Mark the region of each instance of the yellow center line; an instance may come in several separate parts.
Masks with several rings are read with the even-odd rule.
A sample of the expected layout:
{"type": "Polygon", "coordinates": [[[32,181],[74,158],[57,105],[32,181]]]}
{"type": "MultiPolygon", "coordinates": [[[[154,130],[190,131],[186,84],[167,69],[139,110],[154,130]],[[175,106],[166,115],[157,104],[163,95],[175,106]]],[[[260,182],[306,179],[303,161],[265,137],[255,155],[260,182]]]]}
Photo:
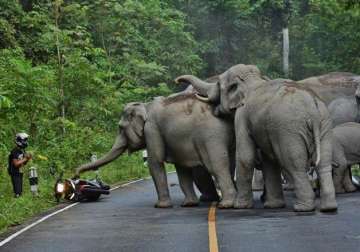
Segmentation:
{"type": "Polygon", "coordinates": [[[216,202],[213,202],[210,207],[209,209],[208,218],[208,226],[209,244],[209,251],[212,252],[218,252],[218,243],[216,229],[216,202]]]}

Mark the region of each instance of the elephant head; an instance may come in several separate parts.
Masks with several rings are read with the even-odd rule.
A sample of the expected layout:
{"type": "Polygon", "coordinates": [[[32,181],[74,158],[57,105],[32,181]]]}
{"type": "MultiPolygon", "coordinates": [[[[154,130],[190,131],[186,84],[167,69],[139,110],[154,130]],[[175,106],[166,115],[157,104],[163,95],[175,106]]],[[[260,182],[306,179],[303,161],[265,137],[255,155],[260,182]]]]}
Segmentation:
{"type": "Polygon", "coordinates": [[[76,169],[76,174],[78,177],[80,173],[90,170],[94,170],[98,168],[111,162],[120,156],[126,149],[130,153],[145,148],[144,127],[147,116],[146,108],[144,103],[135,103],[128,103],[125,107],[118,125],[119,127],[119,131],[114,143],[110,151],[102,157],[96,161],[91,163],[85,164],[81,166],[76,169]]]}
{"type": "Polygon", "coordinates": [[[202,100],[210,102],[216,106],[215,112],[223,114],[232,114],[236,109],[244,104],[250,90],[253,89],[256,83],[264,82],[267,78],[262,77],[260,71],[256,66],[239,64],[232,67],[222,74],[218,76],[218,80],[217,83],[211,83],[203,81],[192,75],[186,75],[178,77],[175,81],[179,83],[191,84],[201,96],[203,96],[202,100]]]}

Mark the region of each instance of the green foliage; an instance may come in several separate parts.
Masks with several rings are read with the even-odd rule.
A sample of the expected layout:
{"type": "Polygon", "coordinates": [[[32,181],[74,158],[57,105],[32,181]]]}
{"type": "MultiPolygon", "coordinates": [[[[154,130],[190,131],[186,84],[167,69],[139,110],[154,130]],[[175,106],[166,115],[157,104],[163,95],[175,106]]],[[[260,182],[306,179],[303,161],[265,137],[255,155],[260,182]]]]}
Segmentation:
{"type": "Polygon", "coordinates": [[[354,165],[351,167],[351,171],[352,175],[359,176],[360,178],[360,169],[359,165],[354,165]]]}
{"type": "MultiPolygon", "coordinates": [[[[20,222],[32,215],[53,205],[52,190],[54,179],[49,172],[49,167],[55,167],[59,171],[64,171],[67,176],[72,176],[75,168],[84,162],[88,162],[91,152],[100,156],[109,150],[112,145],[121,111],[125,104],[132,101],[150,101],[154,96],[167,95],[173,91],[165,84],[171,82],[176,76],[185,73],[196,73],[204,66],[198,54],[200,47],[187,28],[186,15],[160,0],[142,1],[128,0],[124,1],[106,0],[89,1],[79,0],[63,1],[59,0],[13,1],[0,0],[0,182],[0,230],[20,222]],[[34,200],[30,194],[26,179],[25,196],[18,200],[12,198],[10,179],[7,173],[7,157],[14,144],[15,132],[24,131],[30,133],[30,145],[28,149],[34,157],[31,165],[38,167],[40,179],[40,196],[34,200]]],[[[129,157],[122,157],[101,172],[105,181],[111,183],[145,176],[149,173],[142,163],[141,156],[136,155],[129,157]]]]}
{"type": "Polygon", "coordinates": [[[287,0],[231,0],[227,1],[215,0],[208,1],[202,0],[197,1],[173,0],[172,4],[186,13],[196,38],[202,45],[201,56],[207,64],[203,72],[204,77],[220,73],[236,63],[257,64],[269,77],[282,77],[282,28],[288,27],[290,35],[290,78],[301,79],[309,76],[321,74],[331,71],[346,71],[359,73],[359,51],[360,4],[356,1],[334,0],[307,0],[303,1],[287,0]]]}

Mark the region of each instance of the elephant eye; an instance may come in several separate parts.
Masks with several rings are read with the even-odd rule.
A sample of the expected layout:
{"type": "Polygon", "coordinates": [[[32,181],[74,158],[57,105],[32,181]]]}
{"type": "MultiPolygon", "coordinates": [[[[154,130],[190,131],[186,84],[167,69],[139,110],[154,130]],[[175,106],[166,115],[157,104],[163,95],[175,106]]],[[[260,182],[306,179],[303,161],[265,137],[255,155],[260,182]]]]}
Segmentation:
{"type": "Polygon", "coordinates": [[[232,93],[236,91],[238,86],[237,83],[234,83],[230,85],[229,89],[229,93],[232,93]]]}
{"type": "Polygon", "coordinates": [[[131,120],[132,116],[131,113],[125,113],[123,116],[124,119],[127,120],[131,120]]]}

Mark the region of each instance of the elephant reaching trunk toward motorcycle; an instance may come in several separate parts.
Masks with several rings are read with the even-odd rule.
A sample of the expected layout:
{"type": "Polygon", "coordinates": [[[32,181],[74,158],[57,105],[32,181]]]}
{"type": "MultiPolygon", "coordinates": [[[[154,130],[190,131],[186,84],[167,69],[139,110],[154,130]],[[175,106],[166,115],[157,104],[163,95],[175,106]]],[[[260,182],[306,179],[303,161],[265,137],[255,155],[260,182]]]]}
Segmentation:
{"type": "MultiPolygon", "coordinates": [[[[234,163],[232,159],[234,151],[234,135],[232,123],[213,116],[211,106],[197,99],[194,92],[186,91],[167,97],[158,97],[149,103],[128,103],[124,109],[119,125],[119,132],[111,151],[102,158],[92,163],[81,166],[75,172],[79,174],[88,170],[93,170],[110,162],[117,158],[126,150],[130,153],[145,148],[148,152],[148,164],[158,195],[158,201],[156,207],[172,207],[169,193],[164,162],[175,164],[180,186],[185,195],[183,206],[191,206],[199,204],[193,186],[192,169],[205,168],[213,175],[219,186],[222,194],[222,199],[218,206],[222,208],[232,207],[236,191],[232,179],[230,170],[234,163]]],[[[209,181],[205,183],[212,183],[211,176],[209,181]]],[[[217,195],[214,186],[212,191],[217,195]]]]}

